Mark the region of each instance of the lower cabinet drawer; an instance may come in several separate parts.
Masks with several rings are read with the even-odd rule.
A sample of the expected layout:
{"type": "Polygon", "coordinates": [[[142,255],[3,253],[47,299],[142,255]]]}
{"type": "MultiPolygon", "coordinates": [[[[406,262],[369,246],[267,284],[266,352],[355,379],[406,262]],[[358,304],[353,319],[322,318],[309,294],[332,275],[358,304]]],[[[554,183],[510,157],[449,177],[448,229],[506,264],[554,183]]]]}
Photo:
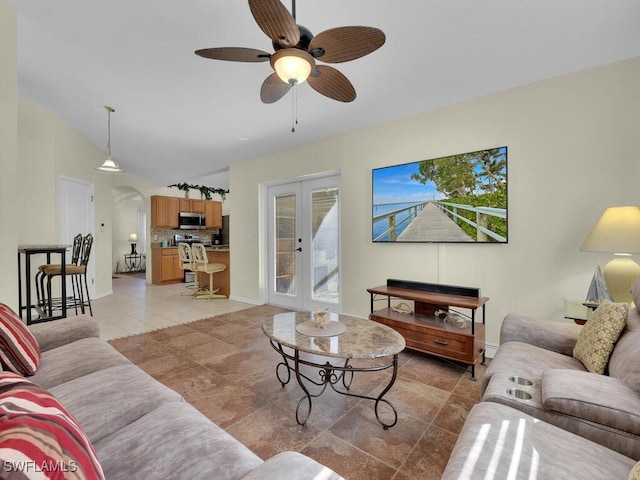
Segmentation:
{"type": "Polygon", "coordinates": [[[429,332],[421,333],[409,330],[401,333],[405,336],[407,345],[417,349],[463,360],[472,360],[473,344],[473,337],[461,336],[446,336],[433,332],[429,332]]]}
{"type": "Polygon", "coordinates": [[[458,360],[469,363],[475,362],[474,347],[474,336],[463,333],[456,333],[443,329],[426,325],[422,325],[418,326],[414,324],[407,325],[400,322],[377,315],[371,314],[371,319],[389,326],[405,337],[407,347],[427,353],[431,353],[440,356],[454,360],[458,360]]]}

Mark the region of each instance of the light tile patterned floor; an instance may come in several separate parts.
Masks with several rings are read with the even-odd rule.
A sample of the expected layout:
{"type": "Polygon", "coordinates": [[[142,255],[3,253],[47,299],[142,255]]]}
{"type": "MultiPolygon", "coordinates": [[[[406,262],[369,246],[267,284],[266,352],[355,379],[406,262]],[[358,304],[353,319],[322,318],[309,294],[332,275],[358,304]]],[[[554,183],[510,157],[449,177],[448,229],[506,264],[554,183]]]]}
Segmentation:
{"type": "Polygon", "coordinates": [[[166,327],[251,307],[253,305],[226,299],[198,300],[181,294],[187,290],[184,283],[157,286],[159,285],[146,285],[143,274],[116,274],[112,281],[114,294],[92,301],[93,313],[101,328],[101,336],[107,340],[151,331],[166,327]]]}

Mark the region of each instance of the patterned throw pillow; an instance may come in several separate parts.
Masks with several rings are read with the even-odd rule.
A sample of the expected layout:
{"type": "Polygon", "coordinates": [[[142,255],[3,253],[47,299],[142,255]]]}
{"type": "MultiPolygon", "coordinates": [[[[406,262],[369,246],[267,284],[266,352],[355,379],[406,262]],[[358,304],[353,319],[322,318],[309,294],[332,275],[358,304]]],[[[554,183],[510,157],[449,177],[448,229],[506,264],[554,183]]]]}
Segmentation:
{"type": "Polygon", "coordinates": [[[640,480],[640,462],[638,462],[632,469],[628,477],[628,480],[640,480]]]}
{"type": "Polygon", "coordinates": [[[37,341],[33,335],[28,329],[20,317],[11,309],[7,306],[0,303],[0,363],[4,370],[11,371],[23,375],[34,375],[39,364],[41,353],[37,341]]]}
{"type": "Polygon", "coordinates": [[[592,314],[582,329],[573,351],[573,357],[582,362],[586,369],[590,372],[604,374],[612,351],[615,344],[626,324],[628,309],[628,303],[615,303],[607,302],[600,305],[592,314]]]}
{"type": "Polygon", "coordinates": [[[94,450],[84,431],[54,396],[29,380],[14,373],[2,372],[0,378],[0,478],[27,478],[87,480],[104,479],[104,475],[94,450]]]}

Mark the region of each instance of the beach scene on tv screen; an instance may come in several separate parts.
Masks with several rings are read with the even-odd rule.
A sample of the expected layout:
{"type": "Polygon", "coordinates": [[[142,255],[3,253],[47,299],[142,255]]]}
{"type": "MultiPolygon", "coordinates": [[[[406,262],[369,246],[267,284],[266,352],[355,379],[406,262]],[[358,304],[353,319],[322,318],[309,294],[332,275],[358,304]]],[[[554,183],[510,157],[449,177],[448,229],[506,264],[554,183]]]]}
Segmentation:
{"type": "Polygon", "coordinates": [[[373,169],[372,174],[372,242],[399,242],[504,243],[508,242],[507,187],[507,146],[373,169]]]}

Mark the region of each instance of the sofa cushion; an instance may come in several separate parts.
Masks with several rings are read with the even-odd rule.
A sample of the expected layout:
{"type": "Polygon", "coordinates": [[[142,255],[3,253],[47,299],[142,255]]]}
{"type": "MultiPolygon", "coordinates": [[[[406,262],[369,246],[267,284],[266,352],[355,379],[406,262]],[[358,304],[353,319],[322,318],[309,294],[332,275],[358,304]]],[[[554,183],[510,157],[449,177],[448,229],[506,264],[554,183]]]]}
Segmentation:
{"type": "Polygon", "coordinates": [[[622,479],[627,477],[636,461],[603,446],[503,405],[482,402],[474,406],[469,413],[441,478],[445,480],[471,480],[489,478],[529,479],[533,478],[558,480],[582,478],[599,479],[622,479]]]}
{"type": "Polygon", "coordinates": [[[106,476],[110,480],[157,479],[222,480],[238,479],[261,464],[262,460],[247,448],[211,421],[187,402],[164,404],[141,418],[94,444],[106,476]]]}
{"type": "Polygon", "coordinates": [[[270,458],[264,463],[241,478],[241,480],[263,480],[267,479],[290,480],[310,479],[333,480],[345,480],[340,476],[327,467],[304,455],[297,452],[288,451],[282,452],[270,458]]]}
{"type": "Polygon", "coordinates": [[[15,478],[47,478],[56,479],[73,478],[80,480],[85,479],[104,479],[103,473],[95,452],[82,428],[75,419],[52,394],[44,390],[29,380],[13,373],[5,372],[0,374],[0,459],[2,463],[3,475],[9,472],[9,477],[13,478],[11,472],[15,473],[15,478]]]}
{"type": "Polygon", "coordinates": [[[98,338],[84,338],[62,346],[43,352],[39,368],[32,380],[45,388],[49,389],[55,386],[97,371],[117,365],[130,364],[129,360],[104,341],[98,338]]]}
{"type": "Polygon", "coordinates": [[[0,363],[4,370],[8,370],[23,375],[31,375],[35,374],[39,364],[41,354],[37,341],[21,319],[14,311],[4,304],[0,303],[0,363]]]}
{"type": "Polygon", "coordinates": [[[637,394],[621,381],[613,377],[603,376],[588,372],[579,372],[563,369],[552,369],[543,372],[541,384],[542,403],[545,409],[554,411],[634,434],[640,436],[640,399],[637,394]]]}
{"type": "Polygon", "coordinates": [[[57,397],[82,425],[90,440],[94,443],[135,421],[165,403],[182,401],[182,397],[147,374],[133,364],[114,366],[91,373],[51,388],[51,392],[57,397]]]}
{"type": "Polygon", "coordinates": [[[97,322],[93,317],[82,314],[54,321],[44,322],[33,324],[28,327],[38,343],[41,353],[84,338],[95,337],[100,337],[99,327],[97,322]]]}
{"type": "Polygon", "coordinates": [[[573,356],[582,362],[587,370],[594,373],[604,374],[612,351],[617,340],[625,326],[627,320],[628,304],[604,302],[592,314],[582,330],[573,351],[573,356]]]}
{"type": "Polygon", "coordinates": [[[631,309],[628,314],[627,325],[620,336],[611,355],[608,367],[610,376],[618,378],[635,391],[640,394],[640,313],[635,309],[631,309]]]}

